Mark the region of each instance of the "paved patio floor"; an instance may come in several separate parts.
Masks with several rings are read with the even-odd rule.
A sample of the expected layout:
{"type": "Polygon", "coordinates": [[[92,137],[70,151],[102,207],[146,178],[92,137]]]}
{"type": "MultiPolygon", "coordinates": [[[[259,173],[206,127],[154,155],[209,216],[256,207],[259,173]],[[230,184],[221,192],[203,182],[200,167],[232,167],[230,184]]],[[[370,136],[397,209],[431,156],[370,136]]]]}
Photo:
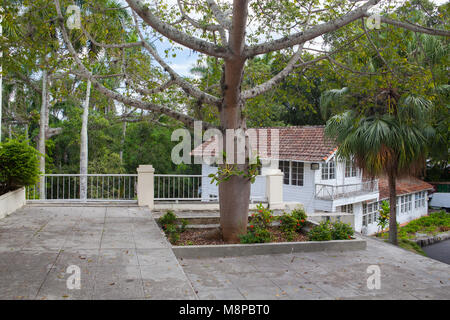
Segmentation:
{"type": "Polygon", "coordinates": [[[26,206],[0,221],[0,299],[242,299],[450,299],[450,265],[418,255],[376,240],[368,239],[367,250],[351,252],[319,252],[225,258],[191,259],[177,260],[148,210],[136,207],[46,207],[26,206]],[[367,289],[368,265],[378,265],[380,269],[381,288],[372,290],[367,289]],[[72,275],[66,272],[70,265],[79,266],[81,273],[81,289],[68,289],[67,281],[72,275]]]}
{"type": "Polygon", "coordinates": [[[189,282],[160,230],[152,218],[149,210],[133,207],[44,207],[26,206],[0,221],[0,299],[193,299],[197,298],[189,282]],[[67,273],[67,268],[73,264],[80,268],[81,289],[68,289],[67,282],[71,274],[67,273]]]}
{"type": "Polygon", "coordinates": [[[317,252],[225,258],[187,259],[180,261],[182,266],[197,292],[200,299],[396,299],[450,299],[450,265],[404,250],[371,238],[367,238],[367,249],[362,251],[344,252],[317,252]],[[380,272],[380,289],[368,289],[367,280],[373,273],[366,273],[369,265],[378,265],[380,272]]]}

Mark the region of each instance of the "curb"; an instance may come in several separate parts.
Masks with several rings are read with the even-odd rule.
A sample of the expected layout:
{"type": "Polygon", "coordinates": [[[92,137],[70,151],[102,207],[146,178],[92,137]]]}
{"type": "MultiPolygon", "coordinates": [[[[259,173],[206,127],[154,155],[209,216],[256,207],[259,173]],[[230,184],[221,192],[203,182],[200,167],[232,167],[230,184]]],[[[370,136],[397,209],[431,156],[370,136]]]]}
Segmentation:
{"type": "Polygon", "coordinates": [[[365,250],[367,245],[366,240],[359,238],[351,240],[312,241],[302,242],[272,243],[252,244],[209,245],[189,246],[172,246],[172,250],[177,258],[187,259],[219,257],[233,257],[255,255],[282,254],[287,254],[295,252],[335,251],[350,251],[365,250]]]}

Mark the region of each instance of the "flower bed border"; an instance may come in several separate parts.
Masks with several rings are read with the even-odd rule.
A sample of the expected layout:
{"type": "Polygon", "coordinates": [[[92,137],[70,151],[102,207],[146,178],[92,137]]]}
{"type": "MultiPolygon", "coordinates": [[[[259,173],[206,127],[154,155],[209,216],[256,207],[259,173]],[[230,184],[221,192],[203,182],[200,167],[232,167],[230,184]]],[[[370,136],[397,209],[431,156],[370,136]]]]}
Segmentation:
{"type": "Polygon", "coordinates": [[[172,250],[177,258],[198,258],[221,257],[231,257],[255,255],[278,254],[283,254],[295,252],[309,252],[326,251],[337,252],[348,251],[365,250],[367,245],[366,240],[356,236],[355,239],[349,240],[312,241],[298,242],[271,243],[251,244],[237,244],[215,245],[206,245],[172,246],[172,250]]]}

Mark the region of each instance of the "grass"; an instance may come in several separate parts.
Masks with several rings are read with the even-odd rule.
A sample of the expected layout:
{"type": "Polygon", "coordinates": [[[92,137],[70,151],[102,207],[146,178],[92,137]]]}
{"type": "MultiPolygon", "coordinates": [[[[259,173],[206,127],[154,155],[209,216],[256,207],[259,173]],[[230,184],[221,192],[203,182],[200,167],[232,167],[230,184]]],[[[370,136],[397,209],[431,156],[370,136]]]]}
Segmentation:
{"type": "MultiPolygon", "coordinates": [[[[402,227],[398,228],[398,240],[407,240],[415,238],[417,232],[426,234],[431,236],[443,232],[450,230],[450,215],[444,211],[435,212],[428,215],[412,221],[406,225],[402,227]]],[[[388,231],[381,234],[377,234],[377,237],[388,238],[388,231]]]]}
{"type": "Polygon", "coordinates": [[[410,240],[404,239],[399,239],[398,244],[398,246],[409,251],[425,256],[426,256],[425,252],[422,249],[418,244],[410,240]]]}

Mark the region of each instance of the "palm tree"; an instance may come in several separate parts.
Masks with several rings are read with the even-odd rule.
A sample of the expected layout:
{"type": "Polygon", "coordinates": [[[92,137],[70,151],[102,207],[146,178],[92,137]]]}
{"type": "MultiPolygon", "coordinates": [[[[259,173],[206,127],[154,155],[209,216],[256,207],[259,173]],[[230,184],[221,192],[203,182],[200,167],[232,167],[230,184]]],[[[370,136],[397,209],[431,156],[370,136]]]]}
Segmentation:
{"type": "MultiPolygon", "coordinates": [[[[397,246],[396,191],[396,179],[404,175],[417,174],[424,167],[427,144],[434,131],[428,124],[427,118],[432,104],[424,98],[411,95],[400,96],[396,89],[386,88],[378,91],[373,100],[365,99],[369,106],[351,109],[330,118],[326,123],[325,134],[336,141],[339,147],[338,156],[347,159],[353,158],[358,166],[368,175],[373,177],[383,175],[388,177],[390,205],[389,234],[389,241],[397,246]]],[[[344,95],[348,95],[350,91],[346,90],[335,90],[323,93],[322,106],[325,110],[331,101],[330,96],[334,97],[335,101],[345,101],[344,95]]]]}

